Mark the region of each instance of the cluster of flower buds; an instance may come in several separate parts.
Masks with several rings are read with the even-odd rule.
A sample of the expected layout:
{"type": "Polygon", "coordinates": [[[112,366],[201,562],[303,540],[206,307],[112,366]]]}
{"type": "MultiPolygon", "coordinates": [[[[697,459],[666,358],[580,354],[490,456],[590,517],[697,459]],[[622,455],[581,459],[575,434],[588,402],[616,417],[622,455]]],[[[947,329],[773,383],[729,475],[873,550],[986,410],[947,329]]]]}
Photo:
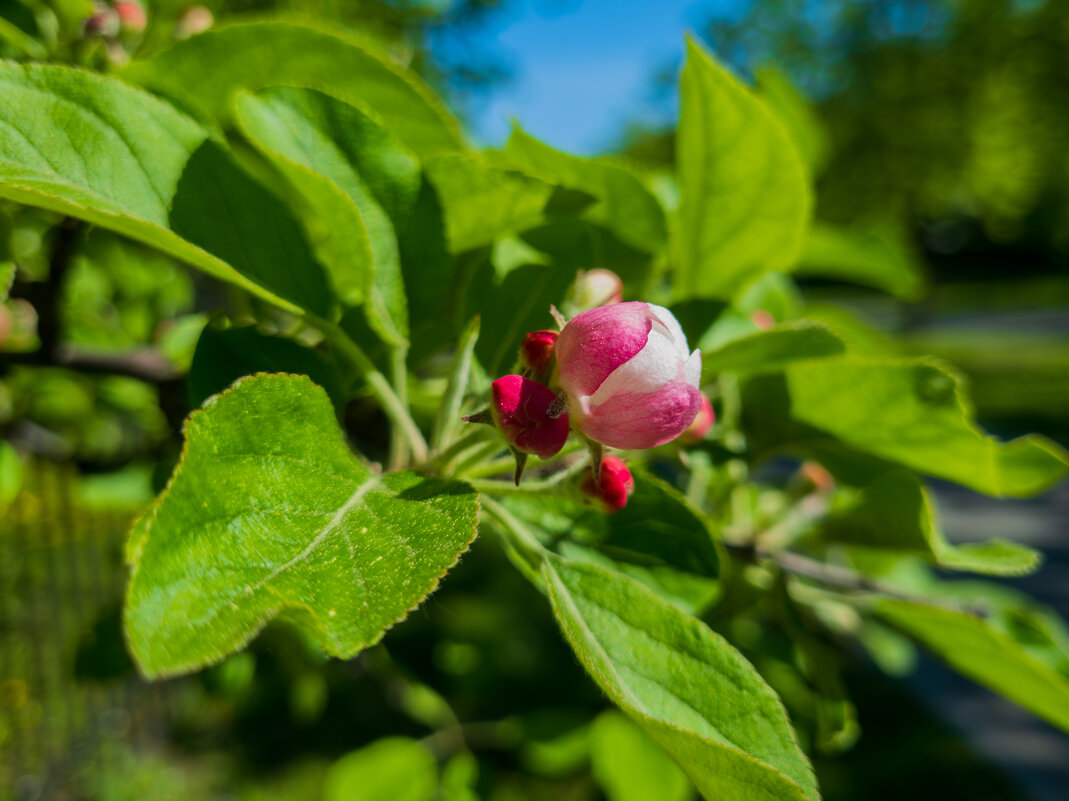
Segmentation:
{"type": "Polygon", "coordinates": [[[578,306],[593,301],[600,302],[566,322],[557,314],[560,331],[542,330],[526,334],[520,349],[521,374],[503,376],[493,383],[490,413],[466,419],[493,422],[503,434],[517,457],[517,483],[528,454],[549,459],[561,451],[572,428],[590,444],[594,468],[579,489],[607,512],[624,507],[635,483],[625,464],[615,456],[602,456],[604,446],[621,449],[643,449],[662,445],[684,434],[689,442],[702,439],[714,422],[710,401],[700,392],[701,352],[690,351],[680,324],[667,308],[643,302],[621,302],[622,286],[618,277],[605,269],[581,273],[572,295],[578,306]]]}

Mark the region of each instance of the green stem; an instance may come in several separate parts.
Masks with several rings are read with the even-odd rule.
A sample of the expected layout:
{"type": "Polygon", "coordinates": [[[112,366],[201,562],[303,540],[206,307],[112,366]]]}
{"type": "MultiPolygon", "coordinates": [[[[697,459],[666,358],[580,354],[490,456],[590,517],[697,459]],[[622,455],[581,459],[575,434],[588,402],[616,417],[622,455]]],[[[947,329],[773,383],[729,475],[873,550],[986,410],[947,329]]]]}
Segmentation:
{"type": "Polygon", "coordinates": [[[467,389],[474,348],[478,338],[480,323],[480,318],[476,315],[469,323],[460,337],[454,357],[447,385],[437,417],[431,442],[433,448],[438,449],[448,438],[459,421],[462,402],[467,389]]]}
{"type": "Polygon", "coordinates": [[[542,562],[548,552],[532,533],[504,507],[491,498],[483,496],[479,499],[483,509],[495,520],[506,537],[507,543],[522,560],[526,566],[525,573],[537,586],[542,562]]]}
{"type": "Polygon", "coordinates": [[[496,440],[497,436],[493,427],[481,424],[468,424],[469,431],[452,442],[449,446],[435,454],[434,462],[442,470],[448,467],[450,463],[467,450],[486,441],[492,437],[496,440]]]}
{"type": "Polygon", "coordinates": [[[338,324],[308,314],[309,323],[322,331],[329,341],[343,353],[359,370],[367,382],[372,393],[379,401],[385,413],[406,440],[416,463],[421,464],[426,462],[428,451],[427,443],[404,403],[397,395],[387,379],[376,367],[363,351],[338,324]]]}
{"type": "MultiPolygon", "coordinates": [[[[463,473],[465,479],[474,478],[484,478],[511,472],[516,464],[512,455],[474,466],[463,473]]],[[[541,463],[540,469],[550,466],[564,458],[584,449],[584,444],[572,440],[554,457],[541,463]]]]}
{"type": "MultiPolygon", "coordinates": [[[[393,389],[406,414],[410,414],[410,408],[408,394],[407,347],[399,345],[393,348],[391,352],[391,375],[393,389]]],[[[390,453],[388,465],[391,471],[400,469],[407,464],[410,448],[407,440],[397,423],[393,421],[391,434],[390,453]]]]}
{"type": "Polygon", "coordinates": [[[551,491],[572,477],[583,471],[589,465],[589,456],[584,456],[571,465],[546,479],[538,481],[531,481],[523,483],[518,486],[511,482],[482,479],[466,479],[480,493],[509,494],[526,494],[551,491]]]}

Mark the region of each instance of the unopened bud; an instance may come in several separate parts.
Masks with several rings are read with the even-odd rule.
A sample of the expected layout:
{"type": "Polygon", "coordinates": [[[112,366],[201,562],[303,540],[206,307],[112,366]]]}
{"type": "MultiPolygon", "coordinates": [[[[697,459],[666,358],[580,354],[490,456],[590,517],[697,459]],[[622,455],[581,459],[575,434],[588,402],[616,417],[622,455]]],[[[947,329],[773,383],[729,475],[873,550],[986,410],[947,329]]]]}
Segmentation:
{"type": "Polygon", "coordinates": [[[750,316],[751,321],[759,330],[768,330],[774,327],[777,322],[771,313],[764,309],[757,309],[750,316]]]}
{"type": "Polygon", "coordinates": [[[540,330],[526,334],[520,349],[520,360],[524,367],[531,371],[534,376],[545,376],[548,372],[553,360],[555,344],[558,336],[558,332],[547,330],[540,330]]]}
{"type": "Polygon", "coordinates": [[[701,396],[701,406],[693,421],[681,436],[682,440],[689,443],[702,441],[715,422],[715,414],[708,396],[703,392],[701,396]]]}
{"type": "Polygon", "coordinates": [[[519,375],[508,375],[494,381],[491,388],[492,397],[491,412],[495,425],[500,429],[509,443],[517,450],[547,459],[558,453],[566,442],[569,432],[569,418],[566,412],[554,415],[557,397],[549,388],[538,382],[519,375]]]}
{"type": "Polygon", "coordinates": [[[628,497],[633,493],[635,486],[632,475],[624,462],[616,456],[604,456],[600,466],[600,482],[596,482],[592,473],[586,477],[579,488],[588,499],[607,513],[617,512],[627,504],[628,497]]]}
{"type": "Polygon", "coordinates": [[[115,9],[118,15],[121,27],[123,31],[136,34],[144,31],[147,26],[147,16],[143,6],[134,0],[121,0],[115,3],[115,9]]]}
{"type": "Polygon", "coordinates": [[[91,16],[86,19],[85,28],[87,34],[108,38],[118,35],[120,27],[120,18],[116,10],[102,3],[97,3],[91,16]]]}
{"type": "Polygon", "coordinates": [[[580,311],[621,302],[623,298],[623,283],[619,276],[610,270],[602,268],[596,268],[591,270],[580,272],[576,280],[574,288],[574,297],[576,305],[580,311]]]}
{"type": "Polygon", "coordinates": [[[179,39],[184,39],[206,31],[214,25],[214,16],[210,9],[202,5],[195,5],[188,8],[180,17],[175,30],[175,36],[179,39]]]}

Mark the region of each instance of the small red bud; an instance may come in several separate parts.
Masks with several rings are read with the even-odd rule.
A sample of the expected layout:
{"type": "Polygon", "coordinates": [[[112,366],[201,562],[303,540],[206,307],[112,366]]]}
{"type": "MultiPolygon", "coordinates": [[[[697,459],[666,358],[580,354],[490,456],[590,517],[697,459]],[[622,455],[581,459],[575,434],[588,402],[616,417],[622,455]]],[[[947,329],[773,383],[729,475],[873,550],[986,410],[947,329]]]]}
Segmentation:
{"type": "Polygon", "coordinates": [[[557,331],[541,330],[526,334],[520,349],[520,362],[536,376],[546,373],[554,355],[554,348],[558,335],[557,331]]]}
{"type": "Polygon", "coordinates": [[[494,381],[491,387],[492,395],[491,412],[495,423],[511,445],[521,452],[533,454],[546,460],[558,453],[566,442],[569,432],[569,420],[566,412],[553,416],[551,406],[557,405],[557,396],[545,385],[519,375],[508,375],[494,381]]]}
{"type": "Polygon", "coordinates": [[[627,504],[628,497],[633,493],[635,486],[632,475],[624,462],[616,456],[605,456],[601,463],[600,483],[596,486],[592,472],[586,477],[580,488],[585,496],[607,513],[617,512],[627,504]]]}
{"type": "Polygon", "coordinates": [[[708,396],[703,392],[701,396],[701,406],[693,421],[680,437],[687,443],[693,443],[702,441],[715,422],[715,414],[708,396]]]}

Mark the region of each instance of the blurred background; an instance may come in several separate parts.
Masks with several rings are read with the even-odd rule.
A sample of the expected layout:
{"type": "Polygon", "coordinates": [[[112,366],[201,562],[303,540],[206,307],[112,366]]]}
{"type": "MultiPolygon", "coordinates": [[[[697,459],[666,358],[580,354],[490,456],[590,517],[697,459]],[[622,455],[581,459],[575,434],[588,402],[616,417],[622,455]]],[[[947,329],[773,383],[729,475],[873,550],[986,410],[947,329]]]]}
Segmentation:
{"type": "MultiPolygon", "coordinates": [[[[186,368],[206,319],[194,309],[199,279],[169,259],[93,231],[61,282],[45,281],[58,230],[49,214],[5,204],[0,215],[0,261],[18,266],[11,295],[0,311],[0,799],[345,799],[338,758],[384,736],[448,732],[452,714],[465,721],[468,744],[479,754],[477,796],[492,799],[685,799],[670,765],[639,760],[633,776],[614,776],[603,754],[627,749],[632,733],[611,713],[565,647],[549,614],[493,548],[471,552],[437,594],[380,646],[349,662],[328,662],[290,628],[270,627],[248,651],[196,676],[150,685],[139,681],[123,647],[119,615],[125,574],[121,551],[130,519],[167,477],[185,408],[179,375],[163,367],[153,380],[117,374],[106,358],[44,368],[28,354],[57,330],[96,354],[153,347],[186,368]]],[[[480,145],[501,145],[516,119],[534,136],[570,152],[623,158],[640,167],[654,185],[674,161],[675,82],[688,31],[768,95],[794,104],[818,174],[817,219],[878,232],[923,265],[928,282],[890,295],[801,277],[808,301],[833,303],[900,339],[903,350],[943,356],[968,375],[980,424],[1003,438],[1036,430],[1069,446],[1069,7],[1063,0],[396,0],[224,0],[196,5],[170,0],[148,4],[143,49],[243,15],[304,17],[377,39],[444,93],[480,145]]],[[[847,675],[863,735],[853,751],[816,762],[827,801],[892,798],[1055,801],[1069,794],[1069,738],[930,661],[903,656],[904,683],[885,678],[859,653],[847,675]]],[[[1013,583],[1069,617],[1069,487],[1031,501],[997,502],[948,485],[937,485],[944,528],[953,541],[1008,537],[1034,544],[1049,556],[1039,574],[1013,583]]],[[[23,58],[42,18],[78,13],[79,2],[0,0],[0,56],[23,58]]],[[[459,757],[447,762],[451,798],[470,800],[473,766],[459,757]]]]}

